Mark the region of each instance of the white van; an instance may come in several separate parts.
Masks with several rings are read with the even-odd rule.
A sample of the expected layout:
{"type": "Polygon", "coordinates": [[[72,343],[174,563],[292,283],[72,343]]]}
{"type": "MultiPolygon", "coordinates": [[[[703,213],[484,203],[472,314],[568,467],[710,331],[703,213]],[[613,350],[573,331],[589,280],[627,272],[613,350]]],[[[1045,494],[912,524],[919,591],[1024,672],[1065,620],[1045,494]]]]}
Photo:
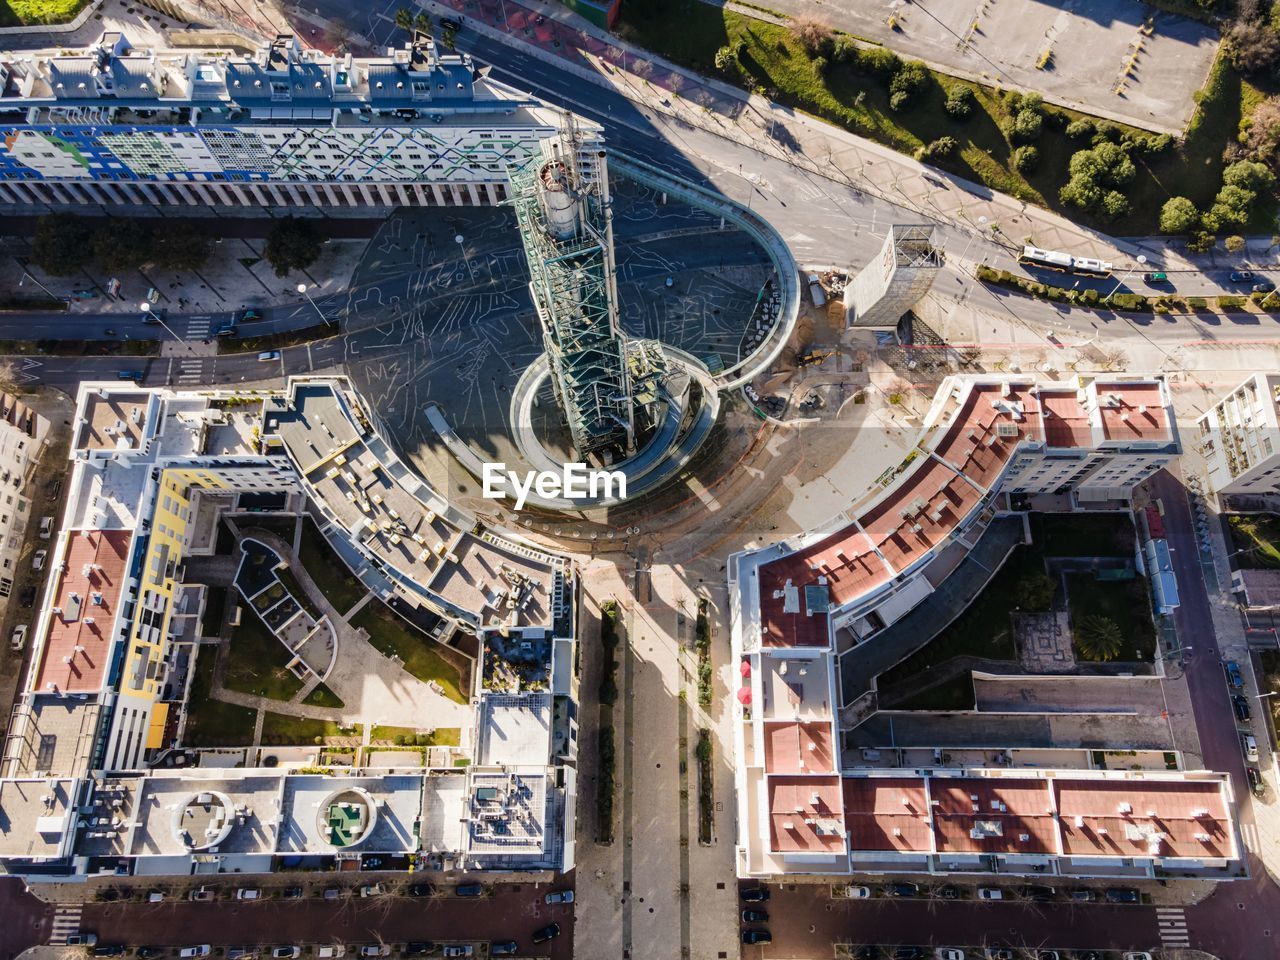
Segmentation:
{"type": "Polygon", "coordinates": [[[258,362],[266,362],[278,360],[281,356],[280,351],[276,350],[260,352],[257,357],[258,362]]]}

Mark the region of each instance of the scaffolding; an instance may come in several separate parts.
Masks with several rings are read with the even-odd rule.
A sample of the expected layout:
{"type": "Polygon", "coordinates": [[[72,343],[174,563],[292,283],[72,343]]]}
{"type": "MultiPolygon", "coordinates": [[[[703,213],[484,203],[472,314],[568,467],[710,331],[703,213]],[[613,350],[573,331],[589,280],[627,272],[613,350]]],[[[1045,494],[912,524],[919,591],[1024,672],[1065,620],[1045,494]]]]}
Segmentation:
{"type": "Polygon", "coordinates": [[[541,325],[556,398],[563,411],[577,456],[607,464],[635,453],[637,438],[637,408],[657,398],[654,385],[661,375],[650,352],[637,343],[631,345],[619,327],[609,188],[604,151],[596,134],[580,130],[572,115],[566,114],[558,135],[543,142],[540,153],[511,174],[512,196],[531,276],[530,288],[541,325]]]}

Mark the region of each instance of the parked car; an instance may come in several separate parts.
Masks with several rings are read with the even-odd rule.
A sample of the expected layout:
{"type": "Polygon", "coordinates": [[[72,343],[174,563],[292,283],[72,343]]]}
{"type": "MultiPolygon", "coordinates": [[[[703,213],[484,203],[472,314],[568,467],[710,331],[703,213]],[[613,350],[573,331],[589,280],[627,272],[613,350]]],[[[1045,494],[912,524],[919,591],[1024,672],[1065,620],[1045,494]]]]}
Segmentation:
{"type": "Polygon", "coordinates": [[[873,896],[870,888],[866,886],[851,885],[846,888],[846,897],[853,899],[869,899],[873,896]]]}
{"type": "Polygon", "coordinates": [[[574,890],[552,891],[545,895],[544,900],[545,904],[572,904],[574,901],[574,890]]]}
{"type": "Polygon", "coordinates": [[[1242,689],[1244,684],[1242,673],[1238,664],[1236,661],[1227,661],[1224,666],[1228,680],[1231,687],[1237,690],[1242,689]]]}
{"type": "Polygon", "coordinates": [[[1147,272],[1143,274],[1143,279],[1146,284],[1165,284],[1169,283],[1167,273],[1159,271],[1147,272]]]}
{"type": "Polygon", "coordinates": [[[1100,898],[1097,891],[1089,888],[1077,888],[1069,891],[1068,895],[1072,901],[1079,902],[1093,902],[1100,898]]]}
{"type": "Polygon", "coordinates": [[[41,518],[39,533],[41,539],[50,539],[52,529],[53,519],[52,515],[41,518]]]}
{"type": "Polygon", "coordinates": [[[1056,891],[1053,887],[1041,885],[1029,885],[1021,887],[1019,892],[1022,897],[1029,900],[1041,902],[1055,899],[1056,891]]]}
{"type": "Polygon", "coordinates": [[[1122,904],[1141,903],[1141,897],[1139,891],[1133,888],[1107,888],[1104,892],[1104,896],[1107,902],[1122,904]]]}
{"type": "Polygon", "coordinates": [[[141,960],[157,960],[167,953],[167,949],[156,946],[141,946],[136,949],[136,956],[141,960]]]}
{"type": "Polygon", "coordinates": [[[454,891],[456,896],[461,897],[481,897],[484,889],[482,884],[478,883],[468,883],[456,886],[454,891]]]}
{"type": "Polygon", "coordinates": [[[409,957],[426,955],[434,951],[436,946],[433,942],[425,941],[415,941],[406,943],[402,951],[403,955],[409,957]]]}
{"type": "Polygon", "coordinates": [[[226,954],[227,960],[248,960],[257,954],[256,948],[249,946],[226,947],[226,954]]]}
{"type": "Polygon", "coordinates": [[[517,941],[512,940],[510,941],[502,941],[490,943],[490,956],[509,956],[514,955],[520,950],[517,941]]]}
{"type": "Polygon", "coordinates": [[[807,282],[812,301],[815,307],[821,307],[825,305],[826,299],[818,274],[814,273],[810,273],[807,277],[807,282]]]}
{"type": "Polygon", "coordinates": [[[755,923],[767,923],[769,918],[767,911],[756,909],[744,909],[741,914],[741,919],[744,924],[755,923]]]}
{"type": "Polygon", "coordinates": [[[890,897],[903,898],[915,897],[919,895],[919,886],[914,883],[902,882],[885,885],[885,894],[890,897]]]}
{"type": "Polygon", "coordinates": [[[188,960],[192,958],[208,957],[211,953],[211,945],[207,944],[184,946],[179,952],[179,957],[188,960]]]}
{"type": "Polygon", "coordinates": [[[346,947],[341,944],[329,944],[327,945],[321,945],[316,948],[316,955],[319,960],[338,960],[346,955],[346,947]]]}
{"type": "Polygon", "coordinates": [[[552,923],[535,931],[532,936],[532,942],[535,944],[546,942],[560,935],[561,929],[557,923],[552,923]]]}
{"type": "Polygon", "coordinates": [[[255,309],[245,309],[236,314],[235,318],[236,322],[251,322],[263,319],[262,313],[255,309]]]}
{"type": "Polygon", "coordinates": [[[412,897],[430,897],[434,892],[434,887],[428,883],[416,883],[408,886],[407,891],[408,895],[412,897]]]}
{"type": "Polygon", "coordinates": [[[272,948],[271,954],[272,960],[295,960],[301,953],[299,946],[284,945],[280,945],[272,948]]]}
{"type": "MultiPolygon", "coordinates": [[[[265,362],[274,361],[280,359],[281,354],[279,350],[272,350],[259,353],[257,357],[258,362],[265,362]]],[[[371,869],[377,865],[366,862],[364,865],[367,869],[371,869]]]]}
{"type": "Polygon", "coordinates": [[[765,929],[754,929],[743,929],[741,936],[741,940],[743,944],[751,945],[760,944],[768,944],[772,942],[772,937],[770,932],[765,929]]]}
{"type": "Polygon", "coordinates": [[[285,887],[281,892],[282,899],[299,899],[303,897],[304,891],[302,887],[298,886],[285,887]]]}
{"type": "Polygon", "coordinates": [[[11,636],[11,649],[16,652],[22,650],[24,646],[28,630],[28,625],[24,624],[16,626],[11,636]]]}
{"type": "Polygon", "coordinates": [[[935,960],[966,960],[966,956],[964,951],[957,948],[944,947],[935,949],[934,954],[935,960]]]}
{"type": "Polygon", "coordinates": [[[241,901],[251,901],[260,899],[262,891],[258,888],[241,888],[236,890],[235,895],[235,899],[241,901]]]}
{"type": "Polygon", "coordinates": [[[362,945],[359,949],[359,956],[363,958],[370,958],[385,957],[391,955],[391,947],[384,943],[382,944],[370,944],[362,945]]]}
{"type": "Polygon", "coordinates": [[[1130,951],[1122,954],[1122,960],[1152,960],[1152,954],[1145,951],[1130,951]]]}
{"type": "Polygon", "coordinates": [[[90,933],[75,933],[67,936],[65,942],[66,946],[85,946],[90,947],[95,946],[97,942],[97,938],[96,934],[90,933]]]}
{"type": "Polygon", "coordinates": [[[148,891],[147,898],[147,902],[152,903],[157,903],[165,901],[166,896],[164,892],[158,890],[148,891]]]}
{"type": "Polygon", "coordinates": [[[1247,762],[1254,763],[1258,762],[1259,754],[1256,738],[1250,734],[1242,734],[1240,738],[1243,752],[1247,762]]]}
{"type": "Polygon", "coordinates": [[[94,957],[110,957],[121,956],[126,952],[126,948],[122,945],[116,944],[100,944],[95,946],[92,951],[94,957]]]}
{"type": "Polygon", "coordinates": [[[1258,282],[1254,283],[1252,289],[1253,293],[1269,293],[1276,289],[1275,283],[1267,279],[1263,279],[1258,282]]]}
{"type": "Polygon", "coordinates": [[[1011,949],[1005,948],[987,948],[985,952],[986,960],[1015,960],[1015,954],[1011,949]]]}
{"type": "Polygon", "coordinates": [[[985,901],[997,901],[1003,899],[1003,889],[995,887],[980,887],[977,892],[978,898],[985,901]]]}
{"type": "Polygon", "coordinates": [[[47,556],[47,550],[41,549],[34,554],[32,564],[32,570],[39,573],[44,567],[47,556]]]}
{"type": "Polygon", "coordinates": [[[328,900],[335,900],[341,898],[341,888],[337,887],[327,887],[322,892],[323,899],[328,900]]]}
{"type": "Polygon", "coordinates": [[[473,947],[468,944],[451,944],[444,947],[442,953],[443,957],[471,957],[474,952],[473,947]]]}
{"type": "Polygon", "coordinates": [[[1265,787],[1263,779],[1258,768],[1251,766],[1246,766],[1246,772],[1250,787],[1255,796],[1262,797],[1265,793],[1265,787]]]}
{"type": "Polygon", "coordinates": [[[216,889],[206,886],[201,886],[189,891],[188,899],[193,902],[207,902],[216,899],[216,889]]]}
{"type": "Polygon", "coordinates": [[[743,901],[750,902],[761,902],[768,901],[770,897],[769,889],[765,887],[756,887],[740,890],[740,896],[743,901]]]}
{"type": "Polygon", "coordinates": [[[904,946],[895,948],[892,954],[892,960],[922,960],[925,956],[925,952],[923,948],[915,946],[904,946]]]}
{"type": "Polygon", "coordinates": [[[1063,960],[1062,956],[1059,951],[1046,949],[1035,951],[1033,955],[1034,960],[1063,960]]]}
{"type": "Polygon", "coordinates": [[[1254,281],[1255,275],[1252,271],[1234,271],[1229,274],[1230,281],[1234,283],[1248,283],[1254,281]]]}
{"type": "Polygon", "coordinates": [[[379,882],[374,884],[365,884],[360,887],[360,896],[363,898],[378,896],[385,893],[385,888],[379,882]]]}
{"type": "Polygon", "coordinates": [[[955,900],[959,899],[959,890],[956,886],[949,884],[945,884],[936,888],[932,891],[934,896],[943,900],[955,900]]]}
{"type": "Polygon", "coordinates": [[[1233,709],[1239,722],[1249,722],[1251,715],[1251,711],[1248,699],[1241,695],[1237,694],[1232,696],[1233,709]]]}

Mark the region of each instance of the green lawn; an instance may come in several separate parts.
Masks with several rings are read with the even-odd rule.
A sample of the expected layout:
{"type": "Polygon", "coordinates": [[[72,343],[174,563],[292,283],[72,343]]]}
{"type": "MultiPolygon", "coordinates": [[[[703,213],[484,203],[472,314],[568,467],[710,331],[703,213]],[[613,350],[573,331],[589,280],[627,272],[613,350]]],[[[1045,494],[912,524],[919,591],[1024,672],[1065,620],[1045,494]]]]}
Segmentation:
{"type": "Polygon", "coordinates": [[[202,646],[197,658],[189,695],[184,740],[185,745],[194,747],[245,746],[252,744],[256,715],[256,710],[215,700],[211,695],[216,649],[202,646]]]}
{"type": "Polygon", "coordinates": [[[73,19],[87,4],[90,0],[0,0],[0,27],[65,23],[73,19]]]}
{"type": "MultiPolygon", "coordinates": [[[[1032,203],[1053,209],[1117,235],[1154,233],[1163,201],[1180,194],[1206,209],[1220,186],[1223,148],[1235,139],[1240,123],[1265,92],[1242,81],[1224,62],[1216,67],[1184,145],[1150,156],[1133,151],[1138,177],[1125,189],[1133,211],[1118,220],[1103,222],[1058,200],[1071,154],[1089,143],[1068,138],[1061,128],[1084,114],[1056,107],[1050,110],[1066,119],[1055,123],[1048,117],[1041,135],[1034,143],[1042,157],[1038,169],[1025,176],[1011,164],[1012,146],[999,126],[1008,113],[1003,94],[996,89],[931,73],[929,86],[908,110],[890,111],[887,81],[833,61],[820,76],[812,59],[784,27],[695,0],[646,0],[625,4],[617,33],[629,40],[703,74],[720,76],[714,68],[715,52],[723,46],[743,44],[741,86],[752,86],[776,101],[820,117],[907,154],[944,135],[957,139],[959,149],[936,165],[1032,203]],[[956,121],[943,111],[944,87],[970,86],[978,104],[968,121],[956,121]]],[[[1255,213],[1254,231],[1270,232],[1271,202],[1263,202],[1255,213]]],[[[1015,243],[1024,238],[1012,227],[1015,243]]]]}
{"type": "Polygon", "coordinates": [[[422,681],[435,680],[440,684],[446,696],[460,703],[467,703],[467,697],[461,692],[459,671],[435,651],[436,642],[408,624],[380,601],[373,600],[364,606],[349,622],[354,626],[364,629],[369,635],[371,643],[384,654],[399,656],[408,672],[422,681]]]}
{"type": "Polygon", "coordinates": [[[1026,574],[1041,571],[1040,557],[1025,545],[1014,550],[1001,568],[970,606],[941,634],[913,655],[882,675],[877,684],[883,688],[889,688],[953,657],[967,655],[1000,660],[1013,660],[1016,656],[1010,619],[1012,600],[1017,582],[1026,574]]]}
{"type": "Polygon", "coordinates": [[[241,626],[233,628],[224,675],[224,686],[234,691],[263,696],[277,700],[288,701],[300,691],[303,685],[287,668],[289,653],[276,637],[272,635],[250,604],[241,604],[241,626]]]}
{"type": "Polygon", "coordinates": [[[315,621],[320,619],[321,613],[305,592],[292,571],[288,566],[281,566],[275,571],[281,582],[289,592],[315,621]]]}
{"type": "Polygon", "coordinates": [[[1234,557],[1236,566],[1243,569],[1280,569],[1280,517],[1273,514],[1232,514],[1227,517],[1231,536],[1233,551],[1238,551],[1234,557]]]}
{"type": "Polygon", "coordinates": [[[421,746],[459,746],[461,730],[457,728],[439,728],[428,734],[420,733],[415,728],[376,725],[372,729],[370,735],[371,742],[383,741],[389,743],[395,742],[397,737],[403,737],[402,744],[421,746]],[[423,738],[420,743],[419,738],[423,738]]]}
{"type": "Polygon", "coordinates": [[[1150,661],[1155,657],[1155,630],[1151,617],[1145,579],[1138,577],[1125,581],[1099,581],[1090,573],[1071,573],[1066,576],[1070,614],[1073,625],[1081,623],[1084,617],[1095,614],[1110,618],[1119,628],[1126,641],[1116,660],[1121,662],[1150,661]]]}
{"type": "Polygon", "coordinates": [[[365,588],[336,555],[312,520],[308,518],[304,524],[300,543],[299,560],[334,608],[341,613],[345,613],[366,594],[365,588]]]}
{"type": "Polygon", "coordinates": [[[313,744],[316,737],[329,737],[354,736],[358,734],[358,728],[343,728],[331,721],[306,718],[271,712],[267,712],[264,718],[263,731],[263,742],[272,745],[300,745],[313,744]]]}
{"type": "Polygon", "coordinates": [[[1031,515],[1032,538],[1046,557],[1087,557],[1130,558],[1134,556],[1136,547],[1136,536],[1131,518],[1125,513],[1089,513],[1049,514],[1040,513],[1031,515]]]}
{"type": "Polygon", "coordinates": [[[304,698],[302,702],[307,705],[330,708],[341,708],[345,704],[325,683],[321,683],[304,698]]]}

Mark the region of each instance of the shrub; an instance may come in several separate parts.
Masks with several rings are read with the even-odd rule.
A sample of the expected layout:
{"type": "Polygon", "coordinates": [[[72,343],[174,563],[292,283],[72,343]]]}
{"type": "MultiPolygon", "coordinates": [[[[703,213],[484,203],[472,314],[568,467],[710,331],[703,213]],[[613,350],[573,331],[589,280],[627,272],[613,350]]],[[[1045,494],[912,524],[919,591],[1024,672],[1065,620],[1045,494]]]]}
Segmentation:
{"type": "Polygon", "coordinates": [[[1092,120],[1085,118],[1081,118],[1073,121],[1067,125],[1065,132],[1068,137],[1075,139],[1082,139],[1091,138],[1095,131],[1095,126],[1092,120]]]}
{"type": "Polygon", "coordinates": [[[1043,124],[1043,115],[1037,110],[1023,108],[1018,111],[1006,125],[1005,132],[1009,140],[1014,143],[1029,143],[1037,139],[1041,135],[1043,124]]]}
{"type": "Polygon", "coordinates": [[[829,56],[834,47],[834,32],[828,24],[809,16],[802,16],[793,19],[790,24],[790,32],[810,56],[829,56]]]}
{"type": "Polygon", "coordinates": [[[1028,574],[1017,582],[1014,593],[1014,602],[1017,607],[1026,611],[1048,611],[1051,607],[1055,589],[1055,581],[1042,571],[1028,574]]]}
{"type": "Polygon", "coordinates": [[[971,116],[975,108],[976,98],[972,89],[967,86],[957,85],[948,89],[944,107],[945,112],[955,120],[964,120],[971,116]]]}
{"type": "Polygon", "coordinates": [[[1223,35],[1223,46],[1230,63],[1239,71],[1246,74],[1258,73],[1273,67],[1280,56],[1280,35],[1268,24],[1259,20],[1242,18],[1230,25],[1223,35]]]}
{"type": "Polygon", "coordinates": [[[1091,306],[1096,305],[1100,299],[1099,291],[1095,289],[1087,289],[1082,292],[1080,299],[1082,303],[1091,306]]]}
{"type": "Polygon", "coordinates": [[[1162,207],[1159,223],[1161,231],[1168,234],[1187,234],[1199,224],[1200,216],[1193,202],[1187,198],[1179,196],[1170,198],[1162,207]]]}
{"type": "Polygon", "coordinates": [[[1248,160],[1241,160],[1226,167],[1223,171],[1222,177],[1224,185],[1238,187],[1256,194],[1269,190],[1275,183],[1275,176],[1264,163],[1248,160]]]}
{"type": "Polygon", "coordinates": [[[856,66],[860,55],[860,50],[853,38],[842,34],[835,38],[831,54],[831,58],[836,61],[851,66],[856,66]]]}
{"type": "Polygon", "coordinates": [[[890,108],[897,111],[905,110],[927,85],[929,78],[928,71],[921,62],[915,61],[903,64],[890,80],[890,108]]]}
{"type": "Polygon", "coordinates": [[[1246,302],[1246,298],[1242,296],[1228,295],[1224,295],[1217,298],[1217,303],[1220,309],[1227,311],[1239,311],[1244,309],[1246,302]]]}
{"type": "Polygon", "coordinates": [[[954,153],[958,146],[957,140],[949,136],[943,136],[931,142],[917,151],[916,158],[924,162],[929,162],[947,157],[954,153]]]}
{"type": "Polygon", "coordinates": [[[1016,148],[1013,152],[1011,158],[1014,168],[1024,174],[1034,171],[1039,164],[1040,156],[1038,149],[1031,145],[1026,145],[1016,148]]]}
{"type": "Polygon", "coordinates": [[[1099,661],[1113,661],[1119,654],[1123,646],[1123,635],[1114,621],[1102,615],[1092,614],[1082,618],[1081,623],[1076,626],[1075,633],[1076,645],[1084,659],[1099,661]]]}
{"type": "Polygon", "coordinates": [[[735,50],[732,46],[726,45],[718,49],[714,58],[714,65],[716,70],[723,75],[730,78],[736,77],[739,71],[739,65],[735,50]]]}
{"type": "Polygon", "coordinates": [[[1208,308],[1207,298],[1201,297],[1188,297],[1186,301],[1188,309],[1195,311],[1202,311],[1208,308]]]}
{"type": "Polygon", "coordinates": [[[896,74],[901,64],[901,60],[894,52],[883,47],[873,47],[860,51],[857,63],[860,68],[867,72],[885,79],[890,78],[896,74]]]}
{"type": "Polygon", "coordinates": [[[1192,234],[1191,238],[1187,242],[1187,249],[1192,252],[1201,253],[1207,252],[1213,248],[1216,243],[1216,237],[1212,231],[1206,230],[1198,230],[1192,234]]]}
{"type": "Polygon", "coordinates": [[[1231,253],[1237,253],[1245,248],[1245,238],[1239,235],[1233,235],[1225,238],[1224,243],[1225,249],[1231,253]]]}
{"type": "Polygon", "coordinates": [[[1102,199],[1102,211],[1109,219],[1117,219],[1129,213],[1131,206],[1124,194],[1116,190],[1106,191],[1102,199]]]}

